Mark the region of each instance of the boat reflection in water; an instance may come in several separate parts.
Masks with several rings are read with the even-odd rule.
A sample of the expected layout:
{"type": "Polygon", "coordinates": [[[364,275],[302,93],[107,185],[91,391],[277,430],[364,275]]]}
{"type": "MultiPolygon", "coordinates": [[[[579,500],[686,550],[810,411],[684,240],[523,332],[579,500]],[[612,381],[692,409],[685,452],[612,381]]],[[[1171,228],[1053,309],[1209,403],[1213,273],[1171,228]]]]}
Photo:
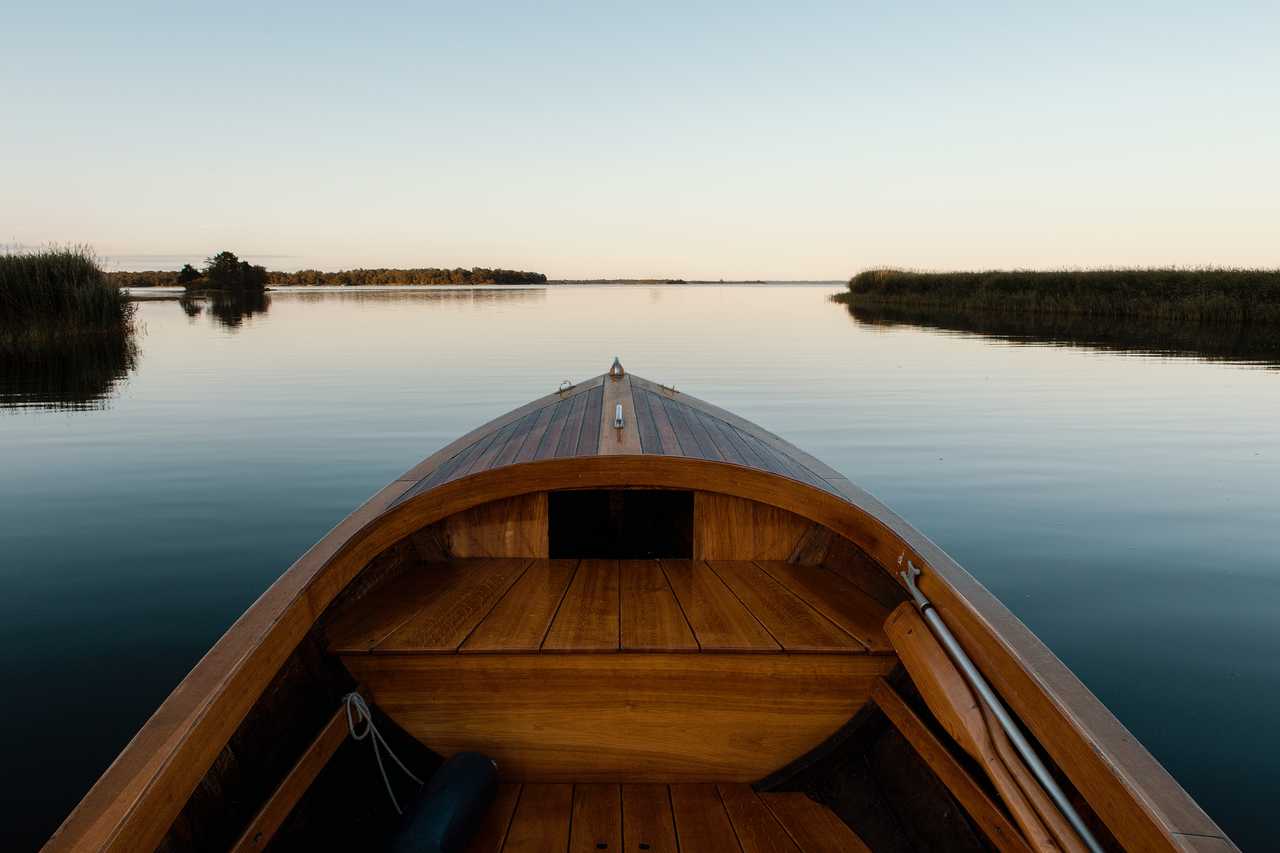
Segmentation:
{"type": "Polygon", "coordinates": [[[856,324],[872,327],[905,326],[962,333],[1019,344],[1043,344],[1139,354],[1199,358],[1212,361],[1247,363],[1273,368],[1280,367],[1280,328],[1263,324],[1197,324],[1146,317],[1105,317],[1081,315],[1033,315],[960,310],[941,307],[908,307],[861,303],[851,304],[840,300],[856,324]]]}

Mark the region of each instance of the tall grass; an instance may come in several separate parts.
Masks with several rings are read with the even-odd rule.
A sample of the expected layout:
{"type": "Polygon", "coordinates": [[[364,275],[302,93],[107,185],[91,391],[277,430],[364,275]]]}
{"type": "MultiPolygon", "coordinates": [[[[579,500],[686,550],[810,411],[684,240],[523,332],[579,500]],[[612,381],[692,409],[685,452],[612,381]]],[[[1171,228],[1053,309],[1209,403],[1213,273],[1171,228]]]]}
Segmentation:
{"type": "Polygon", "coordinates": [[[134,307],[116,287],[110,285],[92,253],[86,247],[65,247],[32,252],[7,252],[0,255],[0,346],[13,347],[54,344],[69,338],[90,334],[127,335],[132,331],[134,307]]]}
{"type": "Polygon", "coordinates": [[[1169,321],[1231,324],[1280,323],[1280,270],[1208,269],[1119,269],[1035,271],[929,272],[892,269],[867,270],[854,276],[839,301],[860,305],[944,308],[962,311],[1034,315],[1070,314],[1103,317],[1149,317],[1169,321]]]}

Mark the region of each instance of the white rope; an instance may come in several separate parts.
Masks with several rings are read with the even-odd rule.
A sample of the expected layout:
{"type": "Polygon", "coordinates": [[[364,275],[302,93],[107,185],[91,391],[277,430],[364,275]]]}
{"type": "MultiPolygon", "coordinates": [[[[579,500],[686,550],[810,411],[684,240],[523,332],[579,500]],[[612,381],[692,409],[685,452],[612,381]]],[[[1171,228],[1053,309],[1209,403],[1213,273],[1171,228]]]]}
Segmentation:
{"type": "Polygon", "coordinates": [[[380,744],[406,775],[419,785],[424,784],[396,755],[374,724],[371,712],[363,697],[354,691],[344,696],[349,732],[353,740],[359,741],[367,738],[371,740],[376,761],[390,799],[398,814],[403,814],[388,778],[381,755],[380,744]],[[358,727],[361,722],[365,723],[365,728],[358,732],[358,727]]]}

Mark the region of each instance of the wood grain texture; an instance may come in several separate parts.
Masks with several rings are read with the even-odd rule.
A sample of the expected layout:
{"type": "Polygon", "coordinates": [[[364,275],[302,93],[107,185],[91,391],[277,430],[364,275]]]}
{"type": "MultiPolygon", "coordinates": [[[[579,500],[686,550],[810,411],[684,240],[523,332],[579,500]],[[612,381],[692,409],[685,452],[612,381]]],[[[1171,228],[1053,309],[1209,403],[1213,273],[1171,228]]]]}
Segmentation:
{"type": "Polygon", "coordinates": [[[619,565],[621,596],[621,649],[631,651],[696,651],[700,648],[657,560],[622,560],[619,565]]]}
{"type": "Polygon", "coordinates": [[[682,560],[662,560],[661,564],[673,591],[703,651],[779,651],[780,647],[768,633],[705,562],[682,560]]]}
{"type": "Polygon", "coordinates": [[[766,806],[799,848],[806,853],[870,853],[870,849],[855,832],[829,809],[800,792],[759,793],[758,798],[766,806]]]}
{"type": "Polygon", "coordinates": [[[422,569],[432,573],[436,581],[413,615],[373,648],[377,652],[451,652],[456,650],[531,563],[529,559],[489,558],[453,561],[422,569]]]}
{"type": "Polygon", "coordinates": [[[451,516],[445,520],[445,534],[451,556],[458,558],[477,557],[525,557],[546,558],[549,552],[548,535],[548,498],[544,491],[484,504],[451,516]]]}
{"type": "Polygon", "coordinates": [[[618,851],[622,850],[622,804],[620,788],[617,784],[575,784],[569,853],[596,853],[600,850],[618,851]]]}
{"type": "Polygon", "coordinates": [[[466,849],[467,853],[501,853],[505,844],[511,822],[519,799],[521,786],[513,783],[500,783],[493,801],[482,820],[476,834],[471,840],[466,849]]]}
{"type": "Polygon", "coordinates": [[[660,784],[624,784],[622,788],[623,840],[624,850],[629,853],[679,853],[668,786],[660,784]]]}
{"type": "Polygon", "coordinates": [[[677,835],[681,853],[741,853],[741,849],[715,784],[676,784],[669,787],[677,835]]]}
{"type": "Polygon", "coordinates": [[[573,800],[573,784],[525,784],[522,788],[519,800],[508,831],[503,853],[548,853],[552,851],[564,851],[568,848],[573,800]]]}
{"type": "Polygon", "coordinates": [[[867,701],[875,678],[888,672],[895,660],[884,655],[784,655],[620,653],[543,655],[355,655],[342,658],[352,673],[373,691],[382,710],[428,747],[446,756],[472,749],[496,758],[506,781],[605,781],[609,782],[748,781],[760,778],[817,746],[846,722],[867,701]]]}
{"type": "Polygon", "coordinates": [[[643,452],[640,425],[631,388],[630,377],[625,375],[617,379],[607,379],[603,387],[603,402],[600,415],[599,426],[598,452],[603,455],[624,454],[638,454],[643,452]],[[616,406],[620,404],[623,410],[623,426],[620,430],[614,426],[616,406]]]}
{"type": "Polygon", "coordinates": [[[721,494],[699,491],[694,497],[693,559],[755,560],[788,560],[811,523],[793,514],[772,506],[721,494]]]}
{"type": "Polygon", "coordinates": [[[460,648],[461,652],[536,652],[540,648],[577,568],[578,560],[541,560],[535,560],[474,630],[460,648]]]}
{"type": "Polygon", "coordinates": [[[846,632],[793,594],[752,561],[708,561],[711,567],[737,597],[764,626],[786,652],[819,652],[864,651],[865,647],[846,632]]]}
{"type": "Polygon", "coordinates": [[[1025,794],[1023,787],[999,757],[976,697],[912,604],[903,602],[890,616],[886,623],[886,630],[901,661],[928,707],[947,733],[983,768],[1032,849],[1046,853],[1059,849],[1053,837],[1025,794]]]}
{"type": "Polygon", "coordinates": [[[722,783],[717,786],[726,811],[744,853],[800,853],[799,849],[786,831],[747,784],[726,784],[722,783]]]}
{"type": "Polygon", "coordinates": [[[799,566],[781,561],[757,561],[758,565],[780,583],[816,610],[854,637],[872,652],[887,652],[892,650],[884,631],[883,623],[888,613],[882,605],[840,576],[820,567],[799,566]]]}
{"type": "Polygon", "coordinates": [[[1010,853],[1030,853],[1031,848],[1002,810],[969,774],[943,743],[883,678],[874,685],[872,697],[876,704],[903,735],[942,783],[948,788],[976,825],[998,850],[1010,853]]]}
{"type": "Polygon", "coordinates": [[[620,600],[618,566],[617,560],[582,559],[542,646],[545,651],[576,652],[613,651],[619,648],[619,604],[620,600]]]}
{"type": "Polygon", "coordinates": [[[348,736],[348,727],[345,705],[337,710],[319,734],[258,812],[232,848],[233,853],[247,853],[266,849],[276,832],[308,789],[316,777],[348,736]]]}
{"type": "Polygon", "coordinates": [[[1219,827],[1053,653],[977,581],[935,545],[880,502],[819,462],[811,465],[828,487],[814,487],[752,468],[660,455],[596,457],[530,463],[482,473],[427,489],[415,477],[431,471],[466,442],[465,436],[374,496],[307,551],[237,621],[162,704],[47,843],[46,850],[130,850],[154,848],[253,703],[318,617],[371,559],[401,539],[452,514],[486,502],[547,489],[645,487],[716,491],[777,506],[833,529],[887,569],[908,558],[924,570],[920,586],[970,655],[1122,845],[1132,849],[1173,850],[1208,844],[1234,849],[1219,827]]]}

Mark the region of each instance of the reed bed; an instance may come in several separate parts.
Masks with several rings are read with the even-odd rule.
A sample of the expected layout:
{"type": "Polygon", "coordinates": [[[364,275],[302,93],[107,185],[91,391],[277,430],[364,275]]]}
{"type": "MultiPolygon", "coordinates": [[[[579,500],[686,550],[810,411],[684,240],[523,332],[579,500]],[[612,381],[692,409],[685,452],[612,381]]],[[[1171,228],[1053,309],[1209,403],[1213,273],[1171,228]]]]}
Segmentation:
{"type": "Polygon", "coordinates": [[[862,272],[849,279],[848,291],[837,296],[838,301],[854,304],[947,309],[975,313],[1038,315],[1078,315],[1102,317],[1150,317],[1165,321],[1228,324],[1280,324],[1280,270],[1207,268],[1203,269],[1121,269],[1026,271],[934,272],[879,268],[862,272]]]}
{"type": "Polygon", "coordinates": [[[85,247],[67,247],[31,252],[7,252],[0,255],[0,347],[11,348],[39,345],[91,334],[128,336],[132,332],[134,307],[118,289],[111,285],[91,252],[85,247]]]}

